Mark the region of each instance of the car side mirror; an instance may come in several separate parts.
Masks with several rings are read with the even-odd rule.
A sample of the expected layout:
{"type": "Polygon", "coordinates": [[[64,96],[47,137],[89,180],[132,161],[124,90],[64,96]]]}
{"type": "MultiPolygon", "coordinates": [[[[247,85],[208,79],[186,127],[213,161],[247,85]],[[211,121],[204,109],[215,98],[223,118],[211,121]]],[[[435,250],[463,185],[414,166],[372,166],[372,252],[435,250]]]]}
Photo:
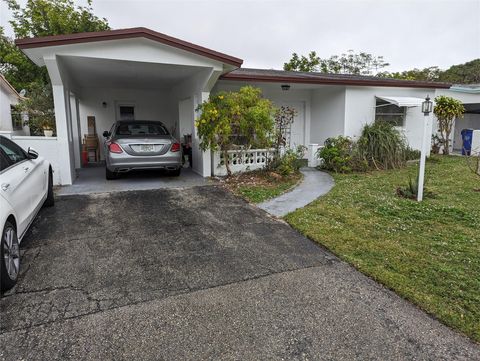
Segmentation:
{"type": "Polygon", "coordinates": [[[34,148],[29,147],[27,153],[28,159],[37,159],[39,155],[38,152],[33,149],[34,148]]]}
{"type": "Polygon", "coordinates": [[[103,137],[107,138],[110,137],[111,133],[108,131],[104,131],[103,133],[103,137]]]}

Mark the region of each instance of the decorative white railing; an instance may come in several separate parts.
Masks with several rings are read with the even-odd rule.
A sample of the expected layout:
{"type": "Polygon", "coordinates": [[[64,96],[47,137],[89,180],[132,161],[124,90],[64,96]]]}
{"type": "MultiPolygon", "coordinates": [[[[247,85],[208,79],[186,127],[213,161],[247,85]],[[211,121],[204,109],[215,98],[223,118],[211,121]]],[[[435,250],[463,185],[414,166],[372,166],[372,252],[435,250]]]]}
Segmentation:
{"type": "MultiPolygon", "coordinates": [[[[230,169],[234,173],[249,171],[264,168],[268,162],[272,160],[275,156],[275,149],[251,149],[247,150],[228,150],[228,160],[230,169]]],[[[213,176],[223,176],[227,175],[224,156],[222,152],[212,152],[213,176]]]]}

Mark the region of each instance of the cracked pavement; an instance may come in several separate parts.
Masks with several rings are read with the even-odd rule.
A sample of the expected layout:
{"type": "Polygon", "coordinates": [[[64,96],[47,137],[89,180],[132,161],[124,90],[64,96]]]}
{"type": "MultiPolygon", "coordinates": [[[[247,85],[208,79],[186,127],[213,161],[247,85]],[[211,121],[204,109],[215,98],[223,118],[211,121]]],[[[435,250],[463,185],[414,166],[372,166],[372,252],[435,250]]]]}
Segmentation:
{"type": "Polygon", "coordinates": [[[400,360],[411,359],[480,360],[479,346],[435,320],[414,306],[355,270],[302,236],[285,224],[217,187],[205,186],[179,190],[135,191],[59,198],[54,208],[42,210],[22,243],[22,268],[18,285],[0,298],[0,359],[11,360],[113,359],[172,360],[228,359],[345,360],[359,359],[400,360]]]}

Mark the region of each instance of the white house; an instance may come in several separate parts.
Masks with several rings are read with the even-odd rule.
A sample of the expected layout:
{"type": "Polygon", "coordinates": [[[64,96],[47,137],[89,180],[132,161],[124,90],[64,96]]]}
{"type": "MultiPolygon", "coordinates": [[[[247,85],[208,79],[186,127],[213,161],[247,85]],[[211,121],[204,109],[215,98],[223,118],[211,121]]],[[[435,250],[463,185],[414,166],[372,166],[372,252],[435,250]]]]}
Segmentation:
{"type": "Polygon", "coordinates": [[[18,104],[23,98],[5,78],[1,73],[0,76],[0,132],[6,132],[17,135],[29,135],[29,126],[24,124],[25,117],[15,110],[14,106],[18,104]]]}
{"type": "Polygon", "coordinates": [[[389,119],[403,129],[412,148],[420,148],[424,117],[419,106],[427,95],[433,98],[439,90],[448,90],[451,84],[387,79],[363,76],[292,72],[273,70],[241,68],[241,59],[215,51],[144,28],[134,28],[90,33],[84,33],[17,40],[16,43],[36,65],[47,67],[53,86],[57,137],[49,139],[44,153],[51,154],[50,148],[55,149],[52,161],[55,168],[55,182],[61,184],[71,184],[75,178],[75,169],[81,167],[80,154],[80,142],[87,129],[87,117],[95,117],[97,133],[110,129],[115,120],[127,117],[162,121],[180,140],[182,135],[192,134],[194,171],[203,176],[210,176],[215,169],[210,152],[203,152],[198,148],[199,141],[194,124],[195,109],[213,93],[224,90],[235,90],[246,84],[260,87],[264,95],[278,105],[290,105],[298,111],[291,132],[291,145],[321,144],[329,137],[339,135],[358,136],[363,124],[382,118],[389,119]]]}

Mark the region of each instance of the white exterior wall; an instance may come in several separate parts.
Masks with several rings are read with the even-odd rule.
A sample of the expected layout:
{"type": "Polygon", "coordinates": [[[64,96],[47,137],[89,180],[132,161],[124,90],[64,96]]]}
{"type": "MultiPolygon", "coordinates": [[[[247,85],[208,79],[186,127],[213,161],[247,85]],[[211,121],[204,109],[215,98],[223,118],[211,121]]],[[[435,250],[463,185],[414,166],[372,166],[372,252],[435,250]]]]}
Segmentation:
{"type": "MultiPolygon", "coordinates": [[[[401,88],[387,87],[371,87],[349,86],[346,91],[345,124],[345,135],[356,138],[360,135],[364,125],[372,123],[375,118],[375,114],[376,96],[405,96],[423,98],[430,94],[432,98],[435,93],[434,89],[401,88]]],[[[421,149],[423,129],[423,124],[425,117],[421,111],[421,107],[412,107],[407,109],[405,124],[402,129],[410,146],[415,149],[421,149]]]]}
{"type": "Polygon", "coordinates": [[[12,90],[8,88],[2,83],[0,83],[0,131],[12,132],[12,134],[21,135],[29,135],[29,130],[28,126],[24,126],[22,130],[13,130],[13,127],[11,114],[11,110],[10,106],[18,104],[19,100],[17,95],[13,94],[12,90]]]}
{"type": "Polygon", "coordinates": [[[109,130],[115,121],[117,120],[119,104],[135,106],[135,119],[140,120],[155,120],[162,121],[170,131],[174,132],[178,122],[175,109],[179,104],[172,102],[168,91],[135,89],[83,88],[81,92],[79,110],[81,130],[81,138],[88,133],[87,124],[87,116],[95,116],[96,127],[100,148],[100,157],[104,160],[102,131],[109,130]],[[104,102],[108,103],[106,107],[101,104],[104,102]]]}
{"type": "Polygon", "coordinates": [[[326,139],[330,137],[334,137],[345,133],[345,87],[341,86],[329,86],[313,90],[312,93],[311,118],[311,128],[309,143],[323,145],[326,139]]]}

